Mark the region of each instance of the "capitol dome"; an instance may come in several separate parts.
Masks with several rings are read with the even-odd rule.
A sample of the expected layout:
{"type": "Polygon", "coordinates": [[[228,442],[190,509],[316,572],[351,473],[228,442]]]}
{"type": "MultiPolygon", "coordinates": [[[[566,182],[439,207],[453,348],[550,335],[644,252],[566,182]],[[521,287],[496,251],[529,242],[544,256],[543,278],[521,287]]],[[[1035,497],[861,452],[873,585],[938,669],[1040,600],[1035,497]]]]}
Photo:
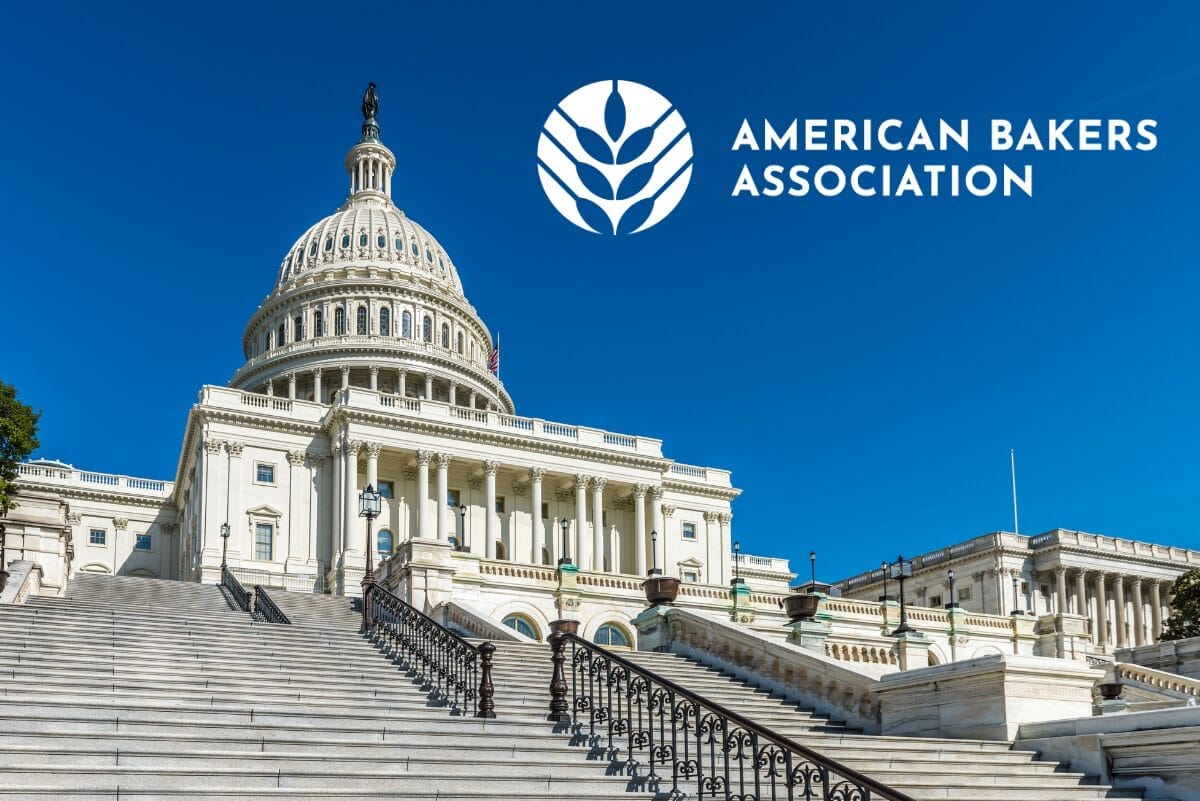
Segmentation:
{"type": "Polygon", "coordinates": [[[362,139],[348,152],[344,162],[349,178],[349,197],[338,210],[308,228],[282,257],[273,289],[246,326],[242,344],[247,363],[235,373],[230,386],[250,391],[329,404],[340,387],[357,386],[391,394],[448,402],[456,406],[514,412],[511,400],[489,366],[494,341],[466,296],[454,261],[434,237],[397,207],[390,196],[396,156],[380,141],[375,115],[377,107],[373,83],[363,101],[362,139]]]}

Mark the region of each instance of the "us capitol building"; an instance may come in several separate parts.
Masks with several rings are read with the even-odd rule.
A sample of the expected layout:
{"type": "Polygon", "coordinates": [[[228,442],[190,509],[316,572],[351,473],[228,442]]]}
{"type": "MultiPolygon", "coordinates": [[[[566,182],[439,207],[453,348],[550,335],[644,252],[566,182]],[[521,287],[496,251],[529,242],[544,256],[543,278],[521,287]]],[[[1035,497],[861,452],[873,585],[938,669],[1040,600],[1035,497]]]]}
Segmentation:
{"type": "MultiPolygon", "coordinates": [[[[653,568],[684,581],[678,603],[777,631],[784,619],[778,605],[794,576],[786,559],[740,554],[735,573],[731,503],[739,495],[727,470],[678,463],[664,455],[661,440],[516,415],[513,399],[492,369],[493,337],[465,294],[458,266],[433,235],[398,208],[391,197],[396,157],[381,141],[372,94],[359,141],[347,152],[348,198],[334,213],[309,226],[283,256],[270,293],[250,318],[241,337],[245,361],[226,386],[204,385],[188,416],[173,482],[90,472],[45,459],[21,465],[18,506],[7,522],[9,557],[41,564],[44,593],[62,592],[69,577],[84,571],[219,583],[222,558],[243,582],[304,591],[357,595],[366,566],[366,523],[358,514],[358,495],[369,484],[384,496],[373,534],[377,575],[388,586],[424,610],[447,604],[541,640],[558,617],[579,619],[583,635],[616,645],[632,645],[637,634],[628,622],[645,608],[641,579],[653,568]]],[[[1032,538],[991,534],[917,558],[909,603],[938,610],[948,605],[1003,619],[1015,611],[1049,616],[1046,633],[1030,628],[1025,641],[1050,636],[1041,652],[1063,656],[1075,648],[1100,653],[1153,640],[1169,613],[1168,583],[1200,562],[1196,551],[1059,531],[1032,538]],[[952,597],[946,572],[958,566],[959,581],[952,597]],[[1073,634],[1062,629],[1063,614],[1079,624],[1073,634]]],[[[840,610],[869,628],[891,620],[879,569],[837,583],[833,594],[876,604],[840,610]]],[[[824,646],[836,658],[854,658],[866,634],[824,646]]],[[[931,660],[952,660],[955,629],[949,620],[944,647],[935,643],[931,660]]]]}

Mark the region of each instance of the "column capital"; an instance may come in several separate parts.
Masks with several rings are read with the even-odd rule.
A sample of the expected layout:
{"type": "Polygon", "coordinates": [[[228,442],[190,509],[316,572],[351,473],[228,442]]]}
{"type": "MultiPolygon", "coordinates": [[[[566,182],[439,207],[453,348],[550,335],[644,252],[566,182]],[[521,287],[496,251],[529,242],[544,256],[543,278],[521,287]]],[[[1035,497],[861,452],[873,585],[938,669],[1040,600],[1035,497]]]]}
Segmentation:
{"type": "Polygon", "coordinates": [[[658,500],[662,498],[663,493],[663,489],[661,485],[651,485],[649,488],[649,493],[652,500],[658,500]]]}
{"type": "Polygon", "coordinates": [[[129,522],[127,518],[115,517],[117,518],[113,518],[113,524],[115,529],[120,530],[126,530],[129,522]]]}
{"type": "Polygon", "coordinates": [[[368,457],[374,458],[378,458],[382,450],[382,444],[377,442],[367,442],[365,446],[368,457]]]}
{"type": "Polygon", "coordinates": [[[603,491],[607,481],[604,477],[593,477],[591,480],[591,486],[594,491],[603,491]]]}
{"type": "Polygon", "coordinates": [[[428,466],[434,455],[433,451],[425,450],[418,450],[416,453],[416,461],[419,466],[428,466]]]}
{"type": "Polygon", "coordinates": [[[212,438],[206,438],[203,442],[203,446],[206,451],[211,454],[219,454],[225,444],[223,440],[212,438]]]}
{"type": "Polygon", "coordinates": [[[541,482],[545,475],[545,469],[539,467],[529,468],[529,477],[531,482],[541,482]]]}
{"type": "Polygon", "coordinates": [[[314,468],[320,469],[328,458],[323,454],[319,454],[309,453],[307,456],[310,466],[314,468]]]}
{"type": "Polygon", "coordinates": [[[717,522],[719,515],[717,512],[709,511],[705,511],[703,514],[703,519],[708,523],[717,522]]]}
{"type": "Polygon", "coordinates": [[[244,447],[244,443],[237,441],[227,441],[226,445],[228,453],[231,457],[241,457],[244,447]]]}
{"type": "Polygon", "coordinates": [[[586,489],[590,482],[591,477],[583,474],[575,474],[573,488],[577,489],[582,488],[586,489]]]}
{"type": "Polygon", "coordinates": [[[495,476],[500,467],[500,462],[493,460],[487,460],[483,462],[483,468],[485,476],[495,476]]]}
{"type": "Polygon", "coordinates": [[[672,505],[664,504],[661,509],[663,517],[666,518],[672,517],[676,510],[676,507],[672,505]]]}
{"type": "Polygon", "coordinates": [[[343,449],[343,444],[335,440],[331,445],[331,453],[334,458],[337,458],[341,456],[343,449]]]}
{"type": "Polygon", "coordinates": [[[1065,575],[1067,571],[1067,567],[1060,564],[1053,566],[1052,571],[1056,576],[1061,575],[1065,575]]]}
{"type": "Polygon", "coordinates": [[[472,489],[477,489],[481,486],[482,482],[482,477],[478,475],[472,475],[468,477],[468,486],[472,489]]]}
{"type": "Polygon", "coordinates": [[[341,372],[343,376],[348,376],[350,372],[350,367],[348,366],[342,366],[341,368],[341,372]]]}
{"type": "Polygon", "coordinates": [[[369,366],[369,373],[373,376],[378,376],[380,368],[375,365],[369,366]]]}
{"type": "Polygon", "coordinates": [[[346,444],[346,451],[349,456],[356,457],[363,447],[365,443],[359,440],[349,440],[346,444]]]}
{"type": "Polygon", "coordinates": [[[439,469],[448,468],[452,460],[451,454],[445,453],[438,453],[436,456],[437,465],[439,469]]]}
{"type": "Polygon", "coordinates": [[[1143,577],[1135,575],[1130,577],[1130,583],[1132,588],[1140,591],[1142,585],[1143,577]]]}
{"type": "Polygon", "coordinates": [[[633,493],[635,497],[644,498],[650,488],[650,485],[643,483],[635,483],[633,486],[633,493]]]}
{"type": "Polygon", "coordinates": [[[523,497],[527,494],[530,484],[528,483],[513,483],[512,490],[515,496],[523,497]]]}
{"type": "Polygon", "coordinates": [[[727,525],[731,523],[732,518],[732,514],[728,512],[722,512],[718,514],[718,519],[721,524],[727,525]]]}
{"type": "Polygon", "coordinates": [[[302,466],[305,459],[305,454],[303,451],[295,450],[291,450],[287,452],[286,456],[288,463],[292,466],[302,466]]]}
{"type": "Polygon", "coordinates": [[[572,498],[572,490],[568,487],[559,487],[555,489],[555,494],[558,501],[564,503],[569,502],[572,498]]]}

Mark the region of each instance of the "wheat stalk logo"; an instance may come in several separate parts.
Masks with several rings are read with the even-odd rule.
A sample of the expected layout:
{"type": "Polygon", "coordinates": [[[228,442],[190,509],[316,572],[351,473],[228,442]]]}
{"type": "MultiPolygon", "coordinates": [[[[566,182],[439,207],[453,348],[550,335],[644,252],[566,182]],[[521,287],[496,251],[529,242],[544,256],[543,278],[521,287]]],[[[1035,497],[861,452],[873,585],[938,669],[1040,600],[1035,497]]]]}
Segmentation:
{"type": "Polygon", "coordinates": [[[691,178],[693,153],[690,135],[679,111],[664,97],[649,87],[629,81],[614,80],[591,83],[569,94],[549,114],[538,141],[538,172],[544,191],[558,212],[577,226],[594,233],[628,234],[642,232],[665,218],[681,200],[691,178]]]}

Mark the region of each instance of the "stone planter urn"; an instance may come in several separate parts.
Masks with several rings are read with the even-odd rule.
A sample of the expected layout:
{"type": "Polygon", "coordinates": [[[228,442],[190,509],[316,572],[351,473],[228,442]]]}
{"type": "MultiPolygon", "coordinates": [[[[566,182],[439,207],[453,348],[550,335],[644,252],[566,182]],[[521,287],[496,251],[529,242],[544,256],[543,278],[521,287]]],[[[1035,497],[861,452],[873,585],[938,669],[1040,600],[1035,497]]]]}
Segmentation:
{"type": "Polygon", "coordinates": [[[782,602],[784,610],[792,623],[802,620],[812,620],[817,613],[821,596],[812,594],[795,593],[790,595],[782,602]]]}
{"type": "Polygon", "coordinates": [[[677,597],[680,584],[680,579],[674,577],[660,576],[651,576],[644,581],[643,587],[647,601],[652,606],[673,604],[677,597]]]}
{"type": "Polygon", "coordinates": [[[1119,682],[1105,682],[1097,685],[1098,692],[1100,693],[1102,700],[1110,701],[1119,699],[1122,689],[1122,684],[1119,682]]]}

